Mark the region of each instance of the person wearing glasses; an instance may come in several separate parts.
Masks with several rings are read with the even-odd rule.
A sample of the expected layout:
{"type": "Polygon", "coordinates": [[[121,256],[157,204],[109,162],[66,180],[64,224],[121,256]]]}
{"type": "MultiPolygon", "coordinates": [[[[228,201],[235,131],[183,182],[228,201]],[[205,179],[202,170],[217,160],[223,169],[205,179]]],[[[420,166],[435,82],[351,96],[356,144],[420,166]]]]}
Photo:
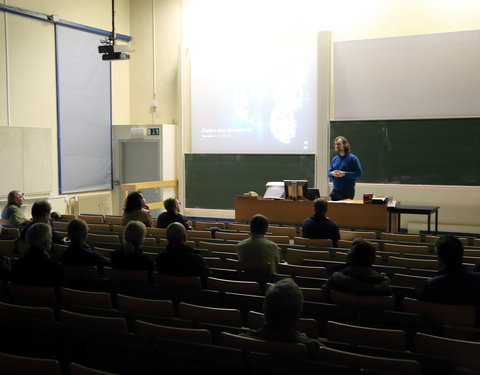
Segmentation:
{"type": "Polygon", "coordinates": [[[335,137],[334,146],[337,155],[332,159],[328,173],[328,177],[333,181],[333,189],[330,195],[332,200],[335,201],[347,199],[353,199],[355,194],[355,182],[357,178],[361,177],[362,173],[362,169],[358,157],[351,153],[351,148],[347,139],[342,136],[335,137]]]}

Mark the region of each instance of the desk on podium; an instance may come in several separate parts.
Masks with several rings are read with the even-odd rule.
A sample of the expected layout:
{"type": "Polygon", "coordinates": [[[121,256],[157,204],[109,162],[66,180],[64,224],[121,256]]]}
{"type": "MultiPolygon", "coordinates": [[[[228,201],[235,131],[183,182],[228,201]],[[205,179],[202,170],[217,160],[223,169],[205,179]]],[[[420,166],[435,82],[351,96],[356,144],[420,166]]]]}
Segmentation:
{"type": "MultiPolygon", "coordinates": [[[[248,222],[251,217],[256,214],[262,214],[269,218],[271,223],[293,225],[301,225],[306,218],[313,215],[313,201],[267,200],[261,198],[239,197],[235,197],[235,220],[239,222],[248,222]]],[[[357,200],[345,201],[329,202],[327,216],[340,227],[347,228],[387,231],[389,227],[387,205],[379,204],[363,204],[363,201],[357,200]]]]}

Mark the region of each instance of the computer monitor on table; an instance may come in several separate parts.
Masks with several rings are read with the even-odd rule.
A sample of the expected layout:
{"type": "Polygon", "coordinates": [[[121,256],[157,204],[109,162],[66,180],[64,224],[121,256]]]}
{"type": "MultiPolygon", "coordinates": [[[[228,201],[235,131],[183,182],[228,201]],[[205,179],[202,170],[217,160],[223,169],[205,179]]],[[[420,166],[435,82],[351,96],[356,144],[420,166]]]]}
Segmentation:
{"type": "Polygon", "coordinates": [[[308,180],[284,180],[285,188],[285,199],[298,200],[308,200],[308,180]]]}

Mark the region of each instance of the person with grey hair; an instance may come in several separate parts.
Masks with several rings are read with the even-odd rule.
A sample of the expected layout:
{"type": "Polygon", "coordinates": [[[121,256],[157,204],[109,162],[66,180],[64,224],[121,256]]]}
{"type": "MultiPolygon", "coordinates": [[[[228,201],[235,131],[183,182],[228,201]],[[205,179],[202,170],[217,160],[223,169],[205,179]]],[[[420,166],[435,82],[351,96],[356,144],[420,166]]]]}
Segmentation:
{"type": "Polygon", "coordinates": [[[178,222],[182,224],[187,230],[191,230],[192,228],[184,215],[180,214],[180,206],[179,201],[175,198],[166,198],[163,203],[166,211],[160,214],[157,219],[157,228],[167,228],[170,224],[174,222],[178,222]]]}
{"type": "Polygon", "coordinates": [[[314,215],[304,220],[302,227],[302,235],[304,238],[321,239],[331,239],[334,247],[337,247],[337,242],[340,238],[338,225],[326,217],[328,209],[328,202],[324,199],[318,198],[313,201],[314,211],[314,215]]]}
{"type": "Polygon", "coordinates": [[[347,263],[331,275],[323,287],[327,292],[327,299],[331,290],[337,290],[357,295],[392,295],[390,287],[390,279],[385,274],[375,271],[372,267],[376,258],[376,250],[372,244],[362,239],[354,240],[347,256],[347,263]]]}
{"type": "Polygon", "coordinates": [[[75,266],[92,265],[100,268],[110,265],[110,260],[99,253],[91,250],[90,249],[87,243],[88,233],[88,224],[83,220],[79,220],[75,219],[70,221],[67,227],[67,231],[69,240],[69,245],[62,255],[62,264],[66,265],[75,266]]]}
{"type": "Polygon", "coordinates": [[[317,350],[321,345],[319,341],[308,337],[303,333],[299,332],[296,328],[298,320],[302,315],[303,309],[303,296],[301,291],[295,282],[290,278],[286,278],[278,281],[267,289],[263,306],[264,314],[263,325],[257,330],[244,333],[245,336],[274,341],[298,343],[302,343],[306,345],[309,350],[317,350]]]}
{"type": "Polygon", "coordinates": [[[45,286],[50,286],[59,287],[65,285],[65,276],[62,267],[57,263],[52,261],[49,256],[48,252],[51,246],[52,238],[51,229],[48,224],[38,222],[30,226],[26,235],[27,242],[29,245],[28,253],[22,258],[13,263],[11,275],[12,283],[28,285],[45,286]]]}
{"type": "Polygon", "coordinates": [[[146,228],[145,224],[135,220],[128,222],[124,230],[123,239],[123,247],[111,253],[111,267],[119,269],[140,270],[147,270],[150,277],[154,271],[153,262],[148,255],[144,254],[140,247],[146,235],[146,228]]]}
{"type": "Polygon", "coordinates": [[[203,280],[210,275],[211,271],[205,262],[202,256],[198,255],[195,250],[187,245],[187,232],[183,224],[178,222],[174,222],[167,226],[166,235],[168,242],[166,251],[157,255],[156,264],[157,270],[159,273],[173,276],[200,276],[203,280]]]}
{"type": "Polygon", "coordinates": [[[22,211],[21,212],[21,207],[25,201],[24,194],[19,191],[14,190],[9,192],[7,199],[7,204],[2,211],[1,219],[10,221],[10,224],[17,226],[21,226],[26,225],[27,221],[22,211]]]}
{"type": "Polygon", "coordinates": [[[268,229],[269,223],[268,218],[260,214],[256,214],[250,220],[250,234],[249,238],[242,240],[236,245],[236,249],[239,260],[243,262],[262,263],[270,263],[271,272],[275,273],[277,265],[280,261],[280,247],[272,241],[265,238],[265,235],[268,229]]]}

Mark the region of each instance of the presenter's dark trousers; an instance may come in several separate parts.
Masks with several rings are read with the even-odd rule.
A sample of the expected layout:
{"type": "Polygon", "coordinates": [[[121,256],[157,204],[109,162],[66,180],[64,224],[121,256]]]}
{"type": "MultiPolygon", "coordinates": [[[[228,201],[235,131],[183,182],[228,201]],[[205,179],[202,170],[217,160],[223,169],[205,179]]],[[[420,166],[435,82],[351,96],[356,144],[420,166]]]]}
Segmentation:
{"type": "Polygon", "coordinates": [[[353,189],[352,191],[348,190],[335,190],[334,188],[330,194],[332,202],[333,201],[335,201],[347,199],[353,199],[355,194],[355,192],[353,189]]]}

